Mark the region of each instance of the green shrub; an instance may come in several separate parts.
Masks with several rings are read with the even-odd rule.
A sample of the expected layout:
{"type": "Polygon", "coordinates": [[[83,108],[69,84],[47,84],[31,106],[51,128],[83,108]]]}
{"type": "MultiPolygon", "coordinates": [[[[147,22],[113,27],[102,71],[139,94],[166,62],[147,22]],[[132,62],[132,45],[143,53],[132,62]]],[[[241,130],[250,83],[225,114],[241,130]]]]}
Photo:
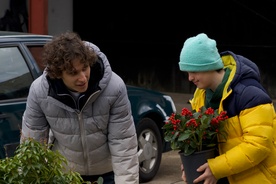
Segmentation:
{"type": "MultiPolygon", "coordinates": [[[[68,165],[66,158],[57,151],[53,151],[48,148],[50,146],[45,143],[41,143],[31,138],[27,138],[17,148],[13,157],[7,157],[4,159],[0,160],[0,183],[3,184],[67,184],[92,184],[91,182],[87,182],[82,179],[79,173],[72,171],[65,172],[64,164],[68,165]]],[[[100,177],[97,181],[93,182],[93,184],[102,184],[104,180],[100,177]]]]}

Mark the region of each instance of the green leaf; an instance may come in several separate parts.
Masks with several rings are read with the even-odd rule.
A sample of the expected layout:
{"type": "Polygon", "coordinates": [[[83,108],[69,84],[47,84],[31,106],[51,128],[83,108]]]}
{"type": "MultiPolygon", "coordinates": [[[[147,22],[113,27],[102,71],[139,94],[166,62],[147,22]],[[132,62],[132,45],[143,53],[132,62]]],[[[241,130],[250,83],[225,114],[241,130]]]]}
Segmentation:
{"type": "MultiPolygon", "coordinates": [[[[79,173],[71,171],[65,172],[64,166],[67,162],[66,158],[62,156],[59,152],[54,152],[49,149],[47,144],[38,142],[33,139],[29,138],[22,142],[16,150],[14,157],[0,160],[0,183],[7,184],[27,184],[25,183],[34,184],[47,183],[56,184],[65,183],[76,184],[80,184],[85,183],[81,177],[79,173]]],[[[102,184],[101,182],[97,184],[102,184]]]]}
{"type": "Polygon", "coordinates": [[[178,139],[178,141],[183,141],[189,138],[190,134],[189,136],[189,133],[181,133],[178,139]]]}

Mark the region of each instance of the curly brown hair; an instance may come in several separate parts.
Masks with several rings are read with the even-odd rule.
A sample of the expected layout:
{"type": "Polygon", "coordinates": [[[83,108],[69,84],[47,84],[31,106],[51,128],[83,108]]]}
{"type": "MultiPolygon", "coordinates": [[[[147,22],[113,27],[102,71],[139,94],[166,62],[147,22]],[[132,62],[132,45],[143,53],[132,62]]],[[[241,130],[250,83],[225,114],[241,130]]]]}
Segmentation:
{"type": "Polygon", "coordinates": [[[61,77],[64,70],[70,73],[74,70],[72,63],[73,60],[77,58],[81,60],[79,61],[87,66],[93,66],[97,59],[97,56],[93,49],[85,45],[78,34],[73,32],[66,32],[59,35],[53,37],[51,41],[45,44],[42,59],[46,66],[47,75],[52,79],[56,79],[61,77]]]}

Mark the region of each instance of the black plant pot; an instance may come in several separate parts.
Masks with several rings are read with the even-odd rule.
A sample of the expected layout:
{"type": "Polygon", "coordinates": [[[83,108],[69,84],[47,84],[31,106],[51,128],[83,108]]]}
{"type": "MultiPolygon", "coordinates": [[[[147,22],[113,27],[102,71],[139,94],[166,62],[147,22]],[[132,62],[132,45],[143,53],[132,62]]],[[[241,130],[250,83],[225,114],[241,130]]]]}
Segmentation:
{"type": "MultiPolygon", "coordinates": [[[[210,150],[205,150],[198,152],[196,152],[188,156],[185,156],[183,152],[180,151],[179,154],[181,158],[182,163],[184,167],[186,178],[188,184],[193,184],[193,180],[200,176],[202,173],[203,172],[198,172],[196,171],[198,167],[199,167],[208,161],[207,160],[207,159],[212,158],[214,158],[215,154],[215,149],[208,149],[210,150]]],[[[205,182],[201,182],[198,184],[202,184],[205,182]]]]}

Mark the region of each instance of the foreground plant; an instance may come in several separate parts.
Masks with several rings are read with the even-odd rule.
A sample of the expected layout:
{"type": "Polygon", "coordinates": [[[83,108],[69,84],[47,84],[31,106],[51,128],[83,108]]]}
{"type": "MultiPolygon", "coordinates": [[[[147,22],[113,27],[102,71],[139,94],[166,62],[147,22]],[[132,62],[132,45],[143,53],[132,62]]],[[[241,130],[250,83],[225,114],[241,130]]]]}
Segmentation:
{"type": "Polygon", "coordinates": [[[216,146],[217,142],[217,135],[220,134],[225,138],[226,136],[223,130],[224,122],[228,117],[225,111],[219,113],[217,109],[207,108],[203,107],[196,111],[195,110],[191,111],[187,108],[183,108],[181,114],[173,113],[163,127],[165,131],[165,141],[170,142],[172,150],[179,150],[185,154],[183,155],[189,155],[195,152],[204,150],[209,149],[216,146]]]}
{"type": "MultiPolygon", "coordinates": [[[[61,183],[68,184],[92,184],[91,182],[87,182],[83,180],[79,173],[72,171],[65,172],[64,164],[68,164],[66,158],[58,152],[55,152],[49,149],[49,145],[45,143],[43,144],[31,138],[27,138],[22,142],[16,150],[14,157],[7,157],[4,159],[0,160],[0,183],[3,184],[61,184],[61,183]]],[[[100,177],[97,181],[93,182],[93,184],[103,184],[103,179],[100,177]]]]}

